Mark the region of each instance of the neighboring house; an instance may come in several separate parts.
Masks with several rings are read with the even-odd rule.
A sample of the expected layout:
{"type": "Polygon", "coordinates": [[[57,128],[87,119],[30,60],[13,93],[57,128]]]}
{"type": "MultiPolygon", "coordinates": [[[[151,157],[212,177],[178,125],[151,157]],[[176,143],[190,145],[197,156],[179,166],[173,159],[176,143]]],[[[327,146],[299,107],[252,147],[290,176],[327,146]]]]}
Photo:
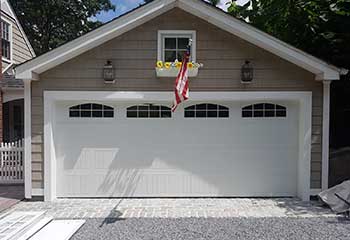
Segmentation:
{"type": "MultiPolygon", "coordinates": [[[[16,76],[24,80],[26,117],[25,124],[25,192],[27,198],[40,195],[50,200],[60,197],[164,197],[297,196],[305,200],[328,186],[329,89],[331,81],[339,79],[339,69],[301,51],[251,26],[200,0],[155,0],[128,13],[81,37],[17,67],[16,76]],[[170,61],[180,58],[190,38],[193,39],[192,60],[204,64],[196,77],[190,77],[190,99],[181,105],[174,113],[170,112],[174,97],[173,89],[175,78],[172,68],[155,68],[157,60],[170,61]],[[246,61],[250,61],[254,70],[253,80],[249,83],[242,83],[241,68],[246,61]],[[109,82],[114,71],[115,83],[109,82]]],[[[197,74],[191,69],[191,76],[197,74]]]]}
{"type": "Polygon", "coordinates": [[[0,121],[0,142],[4,141],[7,142],[18,140],[24,138],[24,93],[23,80],[15,79],[13,67],[17,64],[19,64],[33,58],[35,54],[12,8],[7,0],[1,0],[1,39],[2,77],[0,83],[0,116],[2,117],[2,121],[0,121]]]}

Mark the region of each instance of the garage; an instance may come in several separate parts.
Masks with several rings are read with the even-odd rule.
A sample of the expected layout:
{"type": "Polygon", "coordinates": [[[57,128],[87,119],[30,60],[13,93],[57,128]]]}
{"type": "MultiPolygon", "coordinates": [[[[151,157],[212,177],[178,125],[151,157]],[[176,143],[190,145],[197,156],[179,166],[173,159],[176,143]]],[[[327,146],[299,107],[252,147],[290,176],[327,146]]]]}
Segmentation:
{"type": "MultiPolygon", "coordinates": [[[[55,160],[54,170],[56,179],[54,183],[57,197],[222,197],[245,196],[296,196],[300,190],[300,184],[302,177],[299,146],[301,105],[298,99],[244,99],[233,93],[226,93],[230,97],[214,100],[215,93],[197,93],[173,113],[169,109],[171,102],[163,99],[171,99],[171,93],[164,93],[162,97],[146,97],[142,100],[128,99],[122,96],[76,100],[52,99],[52,105],[47,105],[47,114],[54,116],[55,120],[52,126],[52,150],[55,160]],[[204,95],[213,97],[204,99],[204,95]]],[[[52,94],[61,95],[68,96],[58,92],[52,94]]],[[[136,97],[129,94],[129,98],[136,97]]],[[[245,98],[250,95],[246,93],[245,98]]]]}

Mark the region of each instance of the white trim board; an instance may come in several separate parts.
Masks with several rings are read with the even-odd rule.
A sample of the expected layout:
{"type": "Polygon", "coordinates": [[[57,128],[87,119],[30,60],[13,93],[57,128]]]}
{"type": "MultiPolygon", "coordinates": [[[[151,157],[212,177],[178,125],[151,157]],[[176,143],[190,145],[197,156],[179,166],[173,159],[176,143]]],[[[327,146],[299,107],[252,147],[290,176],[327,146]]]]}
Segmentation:
{"type": "Polygon", "coordinates": [[[322,122],[323,120],[322,137],[322,190],[324,190],[328,189],[329,167],[329,151],[330,123],[330,89],[331,81],[323,81],[323,117],[322,122]]]}
{"type": "Polygon", "coordinates": [[[16,240],[27,240],[29,239],[40,230],[53,220],[53,217],[45,217],[42,219],[27,231],[21,236],[16,240]]]}
{"type": "MultiPolygon", "coordinates": [[[[61,101],[126,101],[131,102],[148,101],[161,102],[168,101],[170,104],[173,100],[173,92],[118,92],[96,91],[44,91],[44,176],[44,197],[45,201],[51,201],[56,199],[56,158],[53,135],[53,127],[55,124],[55,103],[61,101]]],[[[300,113],[299,136],[299,151],[297,185],[297,196],[303,200],[308,201],[310,196],[311,148],[311,128],[312,124],[311,120],[312,96],[312,92],[191,92],[191,101],[207,101],[211,100],[222,101],[242,101],[247,100],[252,101],[275,100],[282,100],[293,101],[299,103],[300,113]]]]}
{"type": "Polygon", "coordinates": [[[31,81],[25,81],[24,84],[24,118],[25,116],[24,123],[24,174],[25,198],[30,199],[32,196],[32,146],[31,148],[32,141],[31,136],[32,138],[31,131],[31,81]]]}
{"type": "Polygon", "coordinates": [[[1,219],[0,220],[0,228],[1,232],[0,237],[3,240],[17,239],[23,235],[28,229],[38,223],[43,216],[45,212],[43,211],[25,211],[27,212],[21,211],[14,211],[6,215],[1,219]]]}
{"type": "Polygon", "coordinates": [[[82,226],[85,222],[85,220],[53,220],[45,226],[38,232],[29,239],[34,240],[44,240],[48,239],[55,240],[67,240],[71,238],[82,226]]]}
{"type": "Polygon", "coordinates": [[[224,12],[205,3],[201,0],[156,0],[152,2],[132,11],[125,15],[108,23],[101,27],[70,42],[30,61],[18,66],[16,72],[16,78],[23,79],[36,79],[36,76],[83,53],[108,41],[162,14],[171,9],[177,7],[212,24],[272,53],[282,58],[295,64],[300,67],[309,71],[315,75],[317,80],[339,80],[341,70],[329,64],[283,42],[229,15],[224,12]]]}

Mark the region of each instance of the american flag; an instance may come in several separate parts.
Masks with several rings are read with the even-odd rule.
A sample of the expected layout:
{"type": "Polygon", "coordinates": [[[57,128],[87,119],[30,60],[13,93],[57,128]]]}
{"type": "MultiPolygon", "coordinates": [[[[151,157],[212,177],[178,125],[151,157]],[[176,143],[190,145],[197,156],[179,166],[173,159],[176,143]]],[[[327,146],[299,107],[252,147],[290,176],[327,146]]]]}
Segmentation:
{"type": "Polygon", "coordinates": [[[188,63],[190,58],[191,50],[191,43],[192,41],[190,39],[189,44],[186,52],[184,55],[181,68],[179,73],[176,79],[175,86],[175,99],[174,103],[172,107],[172,112],[174,112],[179,104],[189,98],[189,92],[188,71],[188,63]]]}

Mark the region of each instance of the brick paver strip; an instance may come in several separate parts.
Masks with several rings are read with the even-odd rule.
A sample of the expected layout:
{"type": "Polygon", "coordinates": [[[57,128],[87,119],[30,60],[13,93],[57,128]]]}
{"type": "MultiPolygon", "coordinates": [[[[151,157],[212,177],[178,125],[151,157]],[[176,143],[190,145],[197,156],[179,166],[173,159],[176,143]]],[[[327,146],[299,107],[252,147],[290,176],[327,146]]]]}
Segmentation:
{"type": "Polygon", "coordinates": [[[35,211],[46,210],[46,214],[58,219],[65,218],[73,218],[77,219],[84,218],[115,218],[119,217],[124,218],[154,217],[165,218],[204,217],[208,218],[241,217],[305,217],[336,216],[329,210],[312,203],[302,202],[296,199],[281,198],[275,199],[240,199],[204,198],[202,199],[61,199],[51,202],[29,202],[23,201],[14,206],[11,210],[30,211],[37,210],[35,211]]]}
{"type": "Polygon", "coordinates": [[[24,198],[24,189],[22,185],[0,185],[0,211],[1,213],[5,210],[13,206],[19,202],[24,198]]]}

